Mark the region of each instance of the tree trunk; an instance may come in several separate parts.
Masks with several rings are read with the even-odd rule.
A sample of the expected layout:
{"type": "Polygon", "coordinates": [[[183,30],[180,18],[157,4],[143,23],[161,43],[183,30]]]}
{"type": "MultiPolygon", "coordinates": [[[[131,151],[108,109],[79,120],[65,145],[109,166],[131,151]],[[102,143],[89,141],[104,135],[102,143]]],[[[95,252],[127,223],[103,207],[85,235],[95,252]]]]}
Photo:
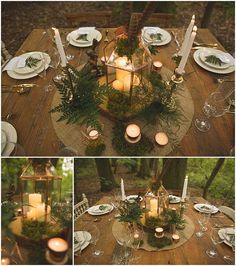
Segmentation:
{"type": "Polygon", "coordinates": [[[163,159],[163,168],[159,179],[162,180],[163,184],[166,189],[172,189],[181,190],[183,186],[184,179],[186,174],[187,162],[187,158],[176,158],[172,159],[163,159]]]}
{"type": "Polygon", "coordinates": [[[223,165],[223,164],[225,160],[225,158],[219,158],[217,161],[215,166],[214,169],[213,169],[211,174],[207,181],[203,190],[203,198],[206,199],[207,199],[207,196],[208,190],[216,176],[219,171],[223,165]]]}
{"type": "Polygon", "coordinates": [[[204,13],[201,23],[201,28],[206,28],[208,27],[212,12],[213,12],[213,10],[215,3],[213,2],[207,2],[204,13]]]}
{"type": "Polygon", "coordinates": [[[141,158],[140,163],[139,172],[138,170],[137,176],[146,179],[144,178],[149,178],[151,175],[151,173],[149,165],[149,159],[147,158],[141,158]]]}
{"type": "Polygon", "coordinates": [[[112,190],[115,186],[116,184],[114,176],[112,170],[110,162],[111,161],[107,158],[95,158],[95,161],[97,169],[98,174],[100,179],[101,187],[101,191],[108,191],[112,190]]]}
{"type": "Polygon", "coordinates": [[[74,159],[74,198],[75,196],[74,202],[76,203],[80,201],[81,200],[80,197],[81,195],[79,189],[79,177],[77,175],[77,169],[79,169],[80,165],[80,160],[78,159],[74,159]]]}

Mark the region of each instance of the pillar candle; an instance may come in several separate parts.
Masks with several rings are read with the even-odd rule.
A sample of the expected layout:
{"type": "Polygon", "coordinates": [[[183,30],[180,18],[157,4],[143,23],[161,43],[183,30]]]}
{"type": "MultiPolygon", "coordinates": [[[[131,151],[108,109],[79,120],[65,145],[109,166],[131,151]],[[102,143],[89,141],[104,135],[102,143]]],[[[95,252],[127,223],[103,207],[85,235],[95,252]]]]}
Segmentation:
{"type": "Polygon", "coordinates": [[[38,193],[31,193],[33,194],[29,194],[29,205],[33,205],[32,206],[38,205],[37,204],[42,202],[42,195],[38,193]]]}
{"type": "Polygon", "coordinates": [[[184,182],[182,193],[181,201],[184,201],[186,197],[188,182],[188,176],[186,176],[184,182]]]}
{"type": "Polygon", "coordinates": [[[158,204],[158,200],[154,198],[155,199],[151,199],[150,202],[150,213],[151,211],[150,215],[154,217],[157,217],[157,212],[158,204]]]}
{"type": "MultiPolygon", "coordinates": [[[[131,78],[131,74],[129,74],[125,76],[123,80],[124,84],[124,91],[129,91],[131,87],[131,78]]],[[[140,83],[140,81],[138,77],[136,76],[138,75],[134,75],[133,78],[133,83],[132,85],[134,86],[138,86],[140,83]]]]}
{"type": "Polygon", "coordinates": [[[191,35],[191,33],[193,29],[195,22],[195,15],[193,15],[189,25],[185,33],[184,39],[180,50],[178,53],[179,56],[183,56],[183,55],[185,52],[186,47],[191,35]]]}
{"type": "Polygon", "coordinates": [[[67,61],[64,49],[62,43],[60,35],[59,30],[55,28],[51,28],[54,30],[55,34],[55,40],[56,44],[61,60],[61,66],[64,67],[66,66],[67,61]]]}
{"type": "Polygon", "coordinates": [[[34,208],[30,208],[30,209],[27,213],[27,219],[32,220],[30,219],[35,220],[36,220],[37,216],[36,218],[36,209],[34,208]]]}
{"type": "Polygon", "coordinates": [[[117,90],[121,90],[121,92],[124,88],[124,84],[123,81],[119,80],[114,80],[112,84],[112,87],[117,90]]]}
{"type": "Polygon", "coordinates": [[[131,73],[129,71],[123,70],[123,69],[127,68],[128,61],[127,57],[120,57],[115,60],[115,63],[117,67],[122,68],[122,69],[116,69],[116,80],[123,81],[125,76],[130,75],[131,77],[131,73]]]}
{"type": "Polygon", "coordinates": [[[189,40],[186,46],[186,50],[185,50],[180,62],[180,63],[177,69],[176,70],[177,73],[181,75],[183,75],[185,66],[187,62],[188,57],[190,53],[194,40],[196,36],[197,28],[197,26],[194,26],[189,40]]]}

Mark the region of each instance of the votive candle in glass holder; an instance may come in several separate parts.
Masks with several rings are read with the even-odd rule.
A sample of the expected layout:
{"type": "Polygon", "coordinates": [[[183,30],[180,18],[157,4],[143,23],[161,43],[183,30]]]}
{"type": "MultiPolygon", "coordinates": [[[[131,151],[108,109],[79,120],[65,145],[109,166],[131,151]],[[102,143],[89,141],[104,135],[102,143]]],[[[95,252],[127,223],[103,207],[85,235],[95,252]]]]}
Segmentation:
{"type": "Polygon", "coordinates": [[[128,125],[126,129],[126,134],[129,136],[127,137],[133,138],[137,138],[140,134],[140,127],[138,125],[134,124],[129,124],[131,125],[128,125]]]}
{"type": "Polygon", "coordinates": [[[62,261],[65,257],[68,250],[68,244],[64,239],[56,237],[57,238],[51,238],[48,242],[48,247],[50,254],[50,256],[53,261],[58,261],[56,262],[62,261]]]}
{"type": "Polygon", "coordinates": [[[156,71],[161,70],[162,66],[163,66],[162,62],[158,61],[154,61],[153,64],[153,69],[156,71]]]}
{"type": "Polygon", "coordinates": [[[10,259],[6,257],[3,257],[1,260],[1,265],[10,265],[10,259]]]}
{"type": "Polygon", "coordinates": [[[172,239],[174,243],[178,243],[180,239],[180,236],[177,234],[173,234],[172,237],[172,239]]]}
{"type": "Polygon", "coordinates": [[[161,146],[164,146],[168,144],[168,135],[167,137],[166,133],[162,132],[158,132],[155,136],[155,140],[157,143],[158,144],[161,146]]]}
{"type": "Polygon", "coordinates": [[[155,228],[155,234],[156,238],[162,238],[164,235],[164,229],[162,227],[159,227],[155,228]]]}

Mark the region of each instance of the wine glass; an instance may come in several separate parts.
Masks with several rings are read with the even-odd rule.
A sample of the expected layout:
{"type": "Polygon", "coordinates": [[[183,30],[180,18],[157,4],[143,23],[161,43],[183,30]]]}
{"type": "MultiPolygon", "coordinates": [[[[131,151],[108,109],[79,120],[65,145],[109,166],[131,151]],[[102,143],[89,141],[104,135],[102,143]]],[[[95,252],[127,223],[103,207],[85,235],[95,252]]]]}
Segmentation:
{"type": "Polygon", "coordinates": [[[144,234],[143,230],[141,228],[137,228],[137,226],[131,234],[132,248],[133,248],[135,252],[133,254],[132,259],[131,257],[130,261],[135,262],[137,262],[140,258],[141,257],[136,254],[142,243],[144,234]]]}
{"type": "Polygon", "coordinates": [[[218,256],[218,254],[216,250],[216,245],[222,243],[223,241],[223,239],[221,239],[218,233],[218,230],[220,230],[216,228],[212,228],[211,231],[210,238],[211,236],[212,244],[213,242],[212,248],[207,250],[206,253],[208,256],[213,258],[217,256],[218,256]]]}
{"type": "Polygon", "coordinates": [[[177,54],[176,54],[177,56],[179,52],[180,52],[182,44],[183,44],[185,32],[185,28],[184,27],[180,27],[178,28],[174,31],[172,31],[172,33],[174,37],[174,42],[175,40],[177,54]]]}
{"type": "Polygon", "coordinates": [[[209,95],[204,104],[203,108],[203,112],[205,115],[204,117],[198,118],[195,121],[195,125],[199,131],[205,132],[209,130],[210,128],[209,118],[212,117],[219,117],[225,114],[229,109],[231,105],[231,97],[234,92],[234,83],[232,82],[226,81],[228,82],[224,82],[220,83],[216,91],[209,95]]]}
{"type": "Polygon", "coordinates": [[[198,217],[198,222],[200,226],[200,231],[196,232],[196,236],[199,238],[201,238],[207,230],[207,226],[211,215],[211,213],[200,213],[200,215],[198,217]]]}
{"type": "Polygon", "coordinates": [[[100,256],[104,254],[104,251],[98,248],[97,247],[97,241],[99,240],[100,236],[100,231],[96,225],[91,225],[91,224],[87,226],[87,231],[91,234],[91,238],[90,243],[94,245],[94,250],[92,254],[95,258],[96,257],[100,256]]]}
{"type": "Polygon", "coordinates": [[[70,54],[67,52],[70,42],[71,38],[70,35],[69,35],[65,32],[61,32],[60,36],[61,36],[62,45],[63,45],[66,55],[67,62],[68,61],[70,61],[74,59],[74,55],[70,54]]]}
{"type": "MultiPolygon", "coordinates": [[[[234,262],[235,256],[231,257],[232,256],[224,256],[223,259],[229,264],[235,263],[234,262]]],[[[235,235],[232,235],[232,237],[230,237],[229,241],[231,245],[231,246],[234,254],[235,252],[235,235]]]]}
{"type": "Polygon", "coordinates": [[[199,131],[205,132],[209,130],[210,128],[209,118],[212,117],[219,117],[225,114],[229,109],[231,104],[229,100],[228,99],[223,97],[222,93],[218,92],[213,92],[207,99],[203,107],[203,111],[206,117],[198,118],[195,121],[195,125],[199,131]]]}

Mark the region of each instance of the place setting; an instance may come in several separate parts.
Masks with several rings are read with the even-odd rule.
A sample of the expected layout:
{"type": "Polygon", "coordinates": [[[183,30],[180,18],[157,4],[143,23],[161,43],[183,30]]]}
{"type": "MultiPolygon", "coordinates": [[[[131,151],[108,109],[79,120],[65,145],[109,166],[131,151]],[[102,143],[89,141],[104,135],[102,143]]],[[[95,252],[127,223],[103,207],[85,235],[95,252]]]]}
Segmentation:
{"type": "Polygon", "coordinates": [[[204,69],[213,73],[220,74],[227,74],[231,73],[235,71],[235,59],[228,53],[217,49],[211,48],[205,48],[205,47],[196,50],[193,55],[193,57],[196,63],[204,69]]]}
{"type": "Polygon", "coordinates": [[[94,39],[98,42],[100,42],[102,38],[102,34],[94,27],[82,27],[69,33],[66,38],[67,38],[68,42],[73,46],[82,48],[85,47],[89,47],[93,45],[93,41],[94,39]]]}
{"type": "Polygon", "coordinates": [[[144,27],[141,34],[143,41],[149,45],[149,44],[155,46],[162,46],[168,44],[170,41],[171,43],[171,36],[169,32],[165,30],[158,27],[144,27]]]}

